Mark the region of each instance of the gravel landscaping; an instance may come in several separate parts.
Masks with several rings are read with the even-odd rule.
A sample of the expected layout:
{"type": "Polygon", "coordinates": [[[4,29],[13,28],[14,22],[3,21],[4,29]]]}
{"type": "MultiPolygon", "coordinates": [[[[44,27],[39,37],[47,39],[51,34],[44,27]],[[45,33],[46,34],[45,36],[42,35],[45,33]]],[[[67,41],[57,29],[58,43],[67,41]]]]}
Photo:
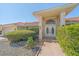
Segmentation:
{"type": "MultiPolygon", "coordinates": [[[[6,39],[2,40],[4,39],[1,39],[3,37],[0,37],[0,52],[0,56],[33,56],[34,54],[31,49],[27,49],[23,46],[24,47],[20,46],[22,47],[15,47],[11,46],[9,41],[6,39]]],[[[20,41],[20,43],[21,43],[21,42],[20,41]]]]}

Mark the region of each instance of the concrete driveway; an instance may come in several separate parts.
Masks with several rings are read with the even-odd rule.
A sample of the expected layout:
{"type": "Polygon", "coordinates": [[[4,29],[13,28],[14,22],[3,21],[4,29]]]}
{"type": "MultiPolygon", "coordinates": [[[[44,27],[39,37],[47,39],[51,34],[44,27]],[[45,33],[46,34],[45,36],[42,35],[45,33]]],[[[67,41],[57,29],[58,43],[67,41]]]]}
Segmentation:
{"type": "Polygon", "coordinates": [[[0,40],[6,40],[8,38],[5,38],[1,36],[0,35],[0,40]]]}

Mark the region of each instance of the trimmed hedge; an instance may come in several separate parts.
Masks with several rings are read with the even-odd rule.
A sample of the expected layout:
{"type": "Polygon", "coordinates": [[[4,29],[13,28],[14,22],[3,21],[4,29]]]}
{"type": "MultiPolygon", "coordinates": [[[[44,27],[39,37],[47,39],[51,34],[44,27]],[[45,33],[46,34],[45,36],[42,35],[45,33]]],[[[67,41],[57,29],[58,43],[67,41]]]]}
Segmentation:
{"type": "Polygon", "coordinates": [[[39,27],[37,26],[33,26],[35,27],[29,27],[28,30],[30,30],[35,31],[38,35],[39,31],[39,27]]]}
{"type": "Polygon", "coordinates": [[[62,26],[64,27],[59,27],[57,31],[57,37],[56,37],[59,43],[63,50],[65,54],[65,55],[72,56],[79,56],[79,24],[72,24],[74,25],[62,26]]]}
{"type": "Polygon", "coordinates": [[[35,32],[30,30],[17,30],[15,31],[6,33],[5,35],[8,39],[9,41],[13,42],[17,42],[23,40],[27,41],[28,39],[28,37],[33,36],[31,37],[35,37],[35,32]]]}

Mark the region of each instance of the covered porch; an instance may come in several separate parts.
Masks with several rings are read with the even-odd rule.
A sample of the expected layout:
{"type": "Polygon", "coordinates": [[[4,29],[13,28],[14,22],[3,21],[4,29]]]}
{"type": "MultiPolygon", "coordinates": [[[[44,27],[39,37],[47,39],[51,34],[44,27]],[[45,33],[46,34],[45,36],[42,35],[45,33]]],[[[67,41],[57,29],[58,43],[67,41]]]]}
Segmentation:
{"type": "Polygon", "coordinates": [[[36,17],[39,21],[39,39],[41,40],[46,37],[47,39],[47,37],[51,38],[56,37],[57,28],[58,26],[62,26],[65,25],[65,21],[64,17],[70,12],[78,5],[76,4],[66,4],[66,5],[54,8],[50,9],[43,10],[39,11],[33,13],[34,17],[35,15],[36,17]]]}

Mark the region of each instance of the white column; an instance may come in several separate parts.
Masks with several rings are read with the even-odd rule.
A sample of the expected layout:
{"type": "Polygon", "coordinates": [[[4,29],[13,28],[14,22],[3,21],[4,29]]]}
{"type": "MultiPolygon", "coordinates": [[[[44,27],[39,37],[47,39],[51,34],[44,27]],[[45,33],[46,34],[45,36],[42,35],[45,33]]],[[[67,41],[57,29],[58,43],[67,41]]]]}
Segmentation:
{"type": "Polygon", "coordinates": [[[39,39],[42,40],[43,36],[43,21],[41,16],[37,16],[37,18],[39,21],[39,39]]]}
{"type": "Polygon", "coordinates": [[[65,16],[65,12],[62,12],[60,15],[60,26],[65,25],[65,21],[64,16],[65,16]]]}

